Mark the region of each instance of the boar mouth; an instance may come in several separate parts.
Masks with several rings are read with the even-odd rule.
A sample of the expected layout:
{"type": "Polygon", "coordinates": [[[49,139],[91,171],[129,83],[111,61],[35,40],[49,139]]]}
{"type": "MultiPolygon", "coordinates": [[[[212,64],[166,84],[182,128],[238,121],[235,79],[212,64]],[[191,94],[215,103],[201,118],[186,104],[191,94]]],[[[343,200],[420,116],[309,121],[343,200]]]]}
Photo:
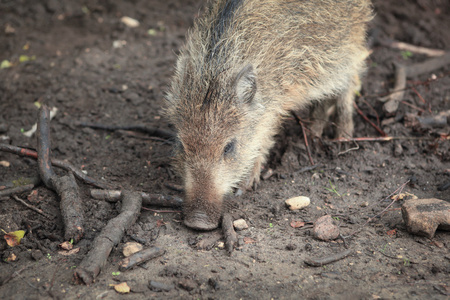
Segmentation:
{"type": "Polygon", "coordinates": [[[211,220],[209,216],[204,212],[199,211],[195,211],[190,213],[188,214],[190,215],[185,215],[184,218],[184,224],[189,227],[193,229],[200,230],[212,230],[218,227],[219,225],[219,220],[215,221],[215,222],[211,220]]]}

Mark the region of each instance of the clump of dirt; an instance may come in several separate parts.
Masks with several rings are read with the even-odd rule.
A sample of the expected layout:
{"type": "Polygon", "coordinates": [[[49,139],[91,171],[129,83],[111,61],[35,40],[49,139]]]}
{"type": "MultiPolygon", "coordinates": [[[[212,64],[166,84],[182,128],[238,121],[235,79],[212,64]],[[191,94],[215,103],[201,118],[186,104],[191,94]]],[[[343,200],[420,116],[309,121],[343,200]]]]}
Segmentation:
{"type": "MultiPolygon", "coordinates": [[[[379,99],[388,94],[394,85],[394,63],[409,65],[426,60],[427,56],[383,46],[379,41],[388,38],[424,47],[450,50],[450,4],[446,1],[378,1],[374,2],[376,16],[371,25],[373,46],[361,94],[356,103],[368,118],[395,140],[360,142],[352,150],[340,155],[335,143],[326,141],[313,150],[312,158],[318,167],[308,171],[301,170],[310,163],[300,127],[294,118],[288,119],[278,137],[267,166],[273,169],[274,175],[263,181],[256,191],[229,200],[229,207],[234,217],[245,219],[250,228],[239,231],[239,245],[230,258],[219,242],[208,251],[195,249],[198,240],[215,234],[192,231],[181,224],[180,213],[143,210],[137,222],[122,239],[122,243],[137,239],[146,246],[157,246],[167,250],[164,255],[130,271],[117,274],[121,246],[113,250],[104,269],[92,286],[74,285],[72,279],[73,271],[89,250],[93,240],[109,220],[118,214],[120,204],[91,199],[88,186],[79,182],[85,212],[86,230],[84,239],[76,245],[81,251],[70,256],[62,256],[57,250],[64,234],[57,196],[42,185],[34,189],[38,194],[21,193],[19,197],[50,215],[48,219],[10,198],[0,199],[0,228],[6,231],[28,230],[20,245],[12,248],[0,238],[0,295],[1,299],[80,298],[118,298],[109,284],[127,281],[132,291],[128,298],[156,297],[165,298],[299,298],[321,299],[378,298],[444,299],[449,296],[450,244],[449,232],[440,231],[431,239],[409,234],[402,219],[399,200],[383,212],[392,201],[388,196],[410,179],[403,190],[420,198],[435,198],[450,201],[450,191],[437,189],[450,180],[450,155],[449,126],[436,127],[410,123],[418,116],[433,116],[450,109],[450,65],[408,80],[404,98],[394,116],[384,115],[379,99]],[[313,239],[311,222],[325,215],[331,215],[341,234],[341,238],[330,242],[313,239]],[[310,267],[303,262],[308,259],[327,256],[343,251],[348,247],[355,251],[346,258],[322,267],[310,267]],[[296,196],[308,196],[312,203],[305,209],[289,210],[283,201],[296,196]],[[15,261],[7,261],[12,253],[17,257],[15,261]]],[[[0,61],[8,61],[11,67],[0,69],[0,138],[2,143],[36,149],[36,138],[23,135],[37,122],[37,103],[45,103],[59,110],[51,123],[52,153],[54,157],[67,160],[93,177],[123,188],[177,196],[182,194],[167,188],[166,183],[181,184],[170,167],[171,144],[123,130],[113,132],[81,127],[82,122],[115,125],[141,124],[167,130],[171,126],[161,115],[162,99],[172,73],[177,51],[182,45],[185,33],[200,10],[203,1],[158,0],[142,1],[48,1],[0,1],[0,61]],[[120,21],[124,15],[140,21],[139,27],[131,28],[120,21]]],[[[37,163],[32,159],[0,152],[0,184],[24,177],[37,176],[37,163]]],[[[377,137],[380,133],[359,115],[355,115],[356,137],[377,137]]]]}

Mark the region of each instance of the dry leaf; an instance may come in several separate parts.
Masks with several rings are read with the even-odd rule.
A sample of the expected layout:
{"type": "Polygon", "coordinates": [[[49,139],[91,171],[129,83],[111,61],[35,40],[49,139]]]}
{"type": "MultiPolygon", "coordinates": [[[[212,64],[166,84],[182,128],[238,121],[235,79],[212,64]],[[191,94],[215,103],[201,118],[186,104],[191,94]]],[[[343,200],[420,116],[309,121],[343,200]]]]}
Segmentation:
{"type": "Polygon", "coordinates": [[[162,219],[158,219],[156,223],[157,227],[165,226],[166,224],[162,219]]]}
{"type": "Polygon", "coordinates": [[[14,253],[11,253],[6,259],[7,262],[11,262],[16,261],[17,257],[14,253]]]}
{"type": "Polygon", "coordinates": [[[33,190],[27,197],[27,199],[31,202],[37,203],[38,201],[38,190],[33,190]]]}
{"type": "Polygon", "coordinates": [[[66,241],[60,244],[59,245],[60,248],[64,250],[72,250],[73,248],[73,244],[69,243],[71,242],[66,241]]]}
{"type": "Polygon", "coordinates": [[[387,235],[391,237],[395,236],[397,234],[396,229],[392,229],[392,230],[387,231],[387,235]]]}
{"type": "Polygon", "coordinates": [[[13,247],[19,245],[21,240],[24,236],[25,235],[25,231],[21,230],[13,232],[10,232],[4,235],[4,237],[7,243],[10,247],[13,247]]]}
{"type": "Polygon", "coordinates": [[[122,294],[131,292],[130,291],[130,287],[126,284],[128,283],[124,282],[116,285],[110,285],[115,287],[114,288],[118,293],[122,293],[122,294]]]}
{"type": "Polygon", "coordinates": [[[244,237],[244,243],[247,244],[256,243],[257,241],[249,237],[244,237]]]}
{"type": "Polygon", "coordinates": [[[294,220],[292,222],[291,220],[290,226],[294,228],[299,228],[305,226],[306,223],[302,221],[294,220]]]}
{"type": "Polygon", "coordinates": [[[398,200],[402,200],[408,197],[411,197],[411,200],[418,199],[418,197],[416,195],[406,192],[402,193],[401,193],[391,196],[392,201],[393,200],[397,199],[398,200]]]}
{"type": "Polygon", "coordinates": [[[69,256],[75,254],[79,252],[81,248],[74,248],[74,249],[67,251],[58,251],[58,254],[65,256],[69,256]]]}
{"type": "Polygon", "coordinates": [[[135,242],[129,242],[127,243],[126,243],[123,249],[123,253],[125,257],[128,257],[135,253],[136,253],[142,250],[143,248],[144,247],[140,244],[135,242]]]}

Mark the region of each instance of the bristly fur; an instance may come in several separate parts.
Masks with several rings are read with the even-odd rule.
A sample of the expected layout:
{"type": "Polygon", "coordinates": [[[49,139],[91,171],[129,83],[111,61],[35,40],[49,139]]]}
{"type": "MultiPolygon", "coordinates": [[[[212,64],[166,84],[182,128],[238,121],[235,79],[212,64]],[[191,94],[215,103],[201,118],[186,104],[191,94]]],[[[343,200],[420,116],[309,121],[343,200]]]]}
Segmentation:
{"type": "MultiPolygon", "coordinates": [[[[360,74],[364,69],[364,60],[368,54],[365,43],[366,27],[372,17],[371,0],[218,0],[208,2],[204,15],[197,20],[188,34],[186,43],[179,56],[171,86],[167,94],[166,115],[177,129],[182,151],[178,151],[175,163],[185,182],[187,211],[206,210],[215,223],[220,216],[220,205],[224,194],[244,180],[249,184],[259,181],[260,168],[274,142],[273,138],[289,110],[301,109],[315,103],[311,116],[317,120],[326,119],[326,112],[331,105],[335,106],[339,137],[352,134],[353,128],[352,118],[354,90],[358,88],[360,74]],[[224,147],[233,140],[237,141],[232,155],[224,156],[224,147]]],[[[321,135],[324,124],[316,121],[311,129],[315,135],[321,135]]]]}

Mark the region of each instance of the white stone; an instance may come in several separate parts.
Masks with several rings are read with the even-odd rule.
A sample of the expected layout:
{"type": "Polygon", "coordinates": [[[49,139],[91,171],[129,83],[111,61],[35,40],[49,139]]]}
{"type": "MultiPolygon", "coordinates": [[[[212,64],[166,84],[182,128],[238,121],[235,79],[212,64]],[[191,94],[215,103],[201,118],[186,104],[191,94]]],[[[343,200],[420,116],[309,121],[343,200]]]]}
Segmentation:
{"type": "Polygon", "coordinates": [[[305,196],[297,196],[299,197],[294,197],[289,199],[285,201],[286,205],[288,206],[290,210],[296,210],[304,208],[310,205],[310,198],[305,196]]]}
{"type": "Polygon", "coordinates": [[[121,22],[125,24],[127,26],[131,28],[134,28],[139,26],[140,24],[138,20],[125,16],[121,18],[121,22]]]}
{"type": "Polygon", "coordinates": [[[236,230],[240,230],[247,229],[248,227],[248,226],[245,220],[243,219],[238,219],[233,222],[233,225],[236,230]]]}

